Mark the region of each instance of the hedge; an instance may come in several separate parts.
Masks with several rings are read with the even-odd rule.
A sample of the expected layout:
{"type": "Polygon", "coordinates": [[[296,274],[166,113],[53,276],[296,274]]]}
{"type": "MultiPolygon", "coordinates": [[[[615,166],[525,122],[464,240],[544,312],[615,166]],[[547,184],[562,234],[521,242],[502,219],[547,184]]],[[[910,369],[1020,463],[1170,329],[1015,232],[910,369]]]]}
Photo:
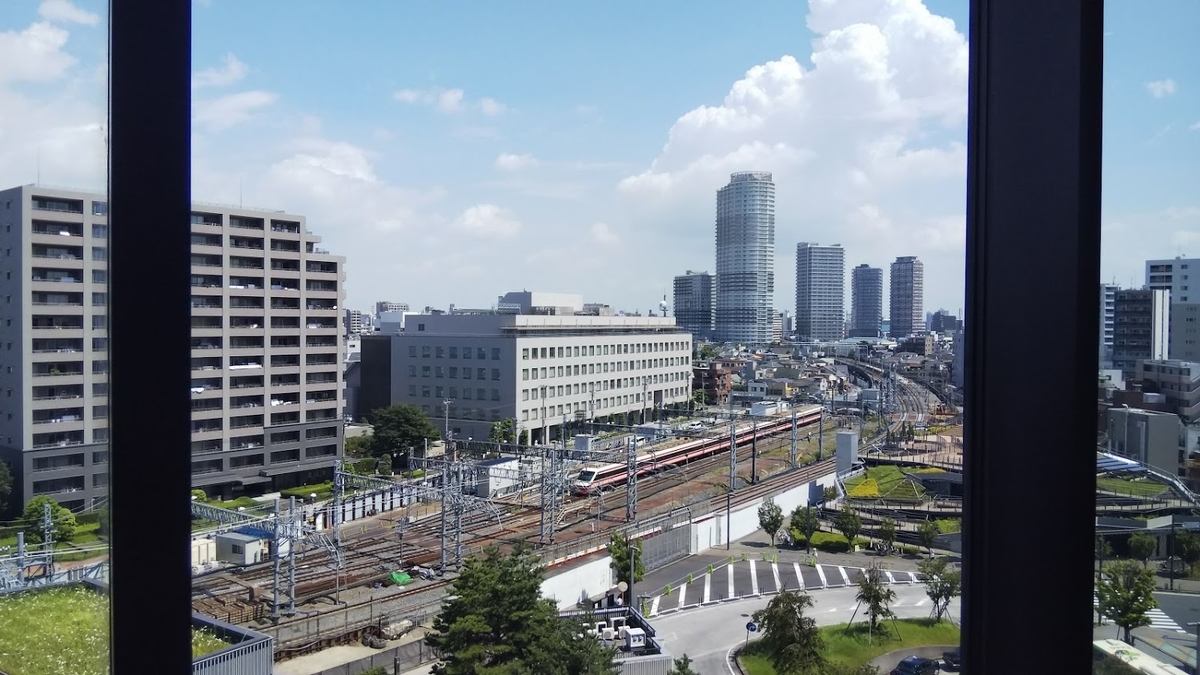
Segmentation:
{"type": "Polygon", "coordinates": [[[329,481],[318,484],[306,485],[299,486],[292,488],[281,490],[281,496],[285,498],[295,497],[301,500],[305,500],[309,499],[310,495],[315,493],[319,499],[331,495],[333,491],[334,487],[332,482],[329,481]]]}

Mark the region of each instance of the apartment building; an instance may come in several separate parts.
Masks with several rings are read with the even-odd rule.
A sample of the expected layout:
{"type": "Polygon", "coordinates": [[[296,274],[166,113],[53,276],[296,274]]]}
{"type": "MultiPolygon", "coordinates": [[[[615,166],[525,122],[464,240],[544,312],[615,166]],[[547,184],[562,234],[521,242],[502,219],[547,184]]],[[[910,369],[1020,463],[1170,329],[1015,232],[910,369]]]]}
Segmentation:
{"type": "MultiPolygon", "coordinates": [[[[192,216],[192,426],[193,484],[218,495],[273,490],[327,478],[341,447],[342,336],[339,326],[344,260],[316,247],[321,240],[307,231],[302,215],[196,204],[192,216]]],[[[0,418],[0,455],[16,476],[15,502],[46,494],[73,508],[87,508],[107,493],[107,343],[105,306],[107,302],[107,205],[102,194],[24,186],[0,192],[0,247],[4,253],[0,340],[3,344],[4,388],[0,418]]]]}
{"type": "Polygon", "coordinates": [[[1099,368],[1103,370],[1112,368],[1112,361],[1114,341],[1116,294],[1119,289],[1117,285],[1100,283],[1100,307],[1099,368]]]}
{"type": "Polygon", "coordinates": [[[390,367],[388,402],[417,406],[457,438],[486,438],[494,421],[514,418],[520,430],[528,430],[533,443],[559,438],[564,424],[584,420],[607,420],[618,414],[640,414],[662,406],[687,403],[691,392],[691,335],[679,329],[672,318],[652,317],[482,313],[410,316],[404,332],[390,337],[390,352],[384,355],[364,344],[364,397],[372,407],[380,405],[380,383],[367,381],[377,368],[373,355],[390,367]]]}
{"type": "Polygon", "coordinates": [[[816,243],[799,242],[796,251],[796,285],[795,292],[797,335],[801,340],[814,341],[835,341],[844,338],[845,252],[840,244],[822,246],[816,243]]]}
{"type": "Polygon", "coordinates": [[[775,186],[770,172],[746,171],[732,174],[729,183],[717,191],[716,228],[716,272],[715,341],[747,345],[768,345],[772,340],[772,320],[774,292],[775,212],[775,186]]]}
{"type": "Polygon", "coordinates": [[[686,274],[674,277],[673,286],[674,313],[677,325],[683,330],[702,340],[710,340],[714,337],[716,288],[714,276],[706,272],[695,272],[687,269],[686,274]]]}
{"type": "Polygon", "coordinates": [[[1165,396],[1167,406],[1187,423],[1192,423],[1200,419],[1200,363],[1174,359],[1165,360],[1153,359],[1138,362],[1136,377],[1145,392],[1161,393],[1165,396]]]}
{"type": "Polygon", "coordinates": [[[890,277],[890,335],[895,338],[901,338],[918,333],[924,332],[923,310],[924,290],[924,276],[923,263],[914,256],[900,256],[891,264],[890,277]]]}
{"type": "Polygon", "coordinates": [[[852,269],[851,276],[851,284],[852,306],[849,337],[880,337],[882,329],[884,288],[883,279],[883,270],[863,263],[852,269]]]}
{"type": "Polygon", "coordinates": [[[1122,370],[1122,376],[1129,380],[1136,375],[1138,361],[1150,359],[1165,359],[1169,357],[1168,340],[1168,329],[1170,316],[1169,291],[1164,289],[1127,289],[1115,291],[1113,310],[1113,327],[1112,369],[1122,370]]]}
{"type": "Polygon", "coordinates": [[[371,318],[359,310],[345,309],[343,321],[343,335],[348,339],[368,332],[372,332],[371,322],[371,318]]]}

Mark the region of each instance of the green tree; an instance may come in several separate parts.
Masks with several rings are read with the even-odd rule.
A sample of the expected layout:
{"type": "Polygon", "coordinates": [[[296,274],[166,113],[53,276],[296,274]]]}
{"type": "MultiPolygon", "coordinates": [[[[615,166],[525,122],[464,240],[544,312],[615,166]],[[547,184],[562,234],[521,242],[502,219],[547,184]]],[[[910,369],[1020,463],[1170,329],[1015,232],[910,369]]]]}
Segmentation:
{"type": "Polygon", "coordinates": [[[1188,566],[1189,572],[1200,560],[1200,538],[1189,531],[1185,530],[1176,530],[1175,534],[1174,553],[1188,566]]]}
{"type": "Polygon", "coordinates": [[[63,543],[70,542],[74,537],[76,529],[76,520],[74,515],[67,509],[51,498],[46,496],[38,496],[29,501],[26,505],[21,518],[22,529],[25,533],[27,542],[33,544],[43,543],[44,505],[49,504],[51,508],[51,519],[54,538],[56,542],[63,543]]]}
{"type": "Polygon", "coordinates": [[[861,518],[853,509],[848,506],[844,506],[836,515],[833,522],[834,528],[844,535],[849,545],[852,551],[853,549],[855,540],[861,531],[862,527],[862,522],[861,518]]]}
{"type": "Polygon", "coordinates": [[[784,515],[782,509],[774,501],[772,497],[767,497],[760,506],[758,510],[758,516],[760,527],[771,537],[771,547],[775,546],[776,537],[784,522],[784,515]]]}
{"type": "Polygon", "coordinates": [[[895,616],[889,605],[896,600],[896,592],[887,584],[886,575],[876,562],[865,568],[858,584],[858,591],[855,599],[866,606],[866,611],[869,621],[869,642],[873,637],[880,619],[885,619],[895,616]]]}
{"type": "Polygon", "coordinates": [[[520,431],[518,439],[518,445],[529,445],[529,431],[524,429],[520,431]]]}
{"type": "Polygon", "coordinates": [[[838,496],[838,489],[834,486],[828,486],[823,489],[823,501],[827,502],[831,502],[837,500],[838,496]]]}
{"type": "Polygon", "coordinates": [[[889,549],[894,546],[897,536],[897,525],[895,520],[889,517],[884,517],[881,521],[879,529],[879,538],[889,549]]]}
{"type": "Polygon", "coordinates": [[[1131,555],[1134,559],[1142,561],[1144,567],[1148,567],[1149,560],[1155,553],[1157,549],[1157,539],[1145,532],[1139,532],[1130,536],[1128,543],[1129,550],[1131,555]]]}
{"type": "Polygon", "coordinates": [[[363,434],[357,436],[343,439],[344,454],[348,457],[358,458],[367,456],[372,454],[372,434],[363,434]]]}
{"type": "Polygon", "coordinates": [[[804,613],[814,606],[811,597],[803,592],[785,590],[773,597],[765,608],[754,613],[751,618],[760,628],[762,636],[760,643],[767,657],[780,675],[795,675],[820,672],[826,662],[822,654],[825,646],[814,619],[804,613]]]}
{"type": "Polygon", "coordinates": [[[699,675],[691,667],[691,663],[692,661],[686,653],[679,658],[674,660],[672,670],[668,671],[668,675],[699,675]]]}
{"type": "Polygon", "coordinates": [[[932,556],[932,547],[941,531],[933,520],[926,520],[919,524],[917,530],[917,534],[920,545],[926,548],[928,553],[932,556]]]}
{"type": "Polygon", "coordinates": [[[13,477],[7,463],[0,461],[0,515],[7,514],[10,505],[9,501],[11,497],[13,486],[13,477]]]}
{"type": "Polygon", "coordinates": [[[1096,584],[1096,593],[1098,600],[1097,610],[1123,630],[1123,640],[1132,645],[1131,630],[1137,627],[1149,625],[1148,611],[1158,606],[1154,596],[1155,582],[1153,573],[1135,561],[1127,560],[1118,560],[1106,564],[1102,577],[1096,584]]]}
{"type": "Polygon", "coordinates": [[[605,647],[595,638],[579,637],[579,623],[559,619],[555,602],[541,596],[542,569],[536,556],[523,546],[506,555],[493,546],[478,557],[469,558],[453,584],[452,599],[445,601],[425,641],[441,655],[433,671],[439,675],[472,675],[478,673],[512,674],[543,673],[550,675],[616,675],[615,651],[605,647]]]}
{"type": "Polygon", "coordinates": [[[707,360],[717,358],[720,354],[720,350],[716,346],[709,344],[699,345],[697,352],[698,360],[707,360]]]}
{"type": "Polygon", "coordinates": [[[947,610],[951,601],[961,594],[962,586],[961,572],[950,567],[947,557],[937,556],[918,562],[918,570],[922,578],[928,597],[933,604],[936,620],[940,621],[947,610]]]}
{"type": "MultiPolygon", "coordinates": [[[[611,557],[610,566],[618,583],[624,582],[629,586],[630,574],[630,546],[629,541],[625,535],[618,531],[613,531],[608,546],[608,551],[611,557]]],[[[645,568],[642,556],[643,549],[641,540],[637,540],[634,544],[633,560],[634,572],[634,583],[641,581],[645,574],[645,568]]],[[[627,590],[625,601],[628,607],[634,598],[628,597],[627,590]]]]}
{"type": "Polygon", "coordinates": [[[382,408],[371,413],[369,421],[373,428],[370,443],[370,454],[374,456],[396,453],[405,456],[400,468],[408,468],[409,449],[422,449],[427,439],[431,442],[441,439],[440,433],[430,419],[420,408],[410,405],[394,405],[387,408],[382,408]]]}
{"type": "Polygon", "coordinates": [[[488,440],[492,442],[507,443],[511,443],[515,440],[514,431],[514,420],[509,418],[493,422],[490,428],[488,440]]]}
{"type": "Polygon", "coordinates": [[[807,545],[808,553],[812,554],[812,539],[814,534],[820,527],[819,521],[816,510],[810,506],[798,507],[791,514],[790,524],[793,529],[805,536],[807,545]]]}
{"type": "Polygon", "coordinates": [[[1097,535],[1095,543],[1095,553],[1098,558],[1103,559],[1110,559],[1114,557],[1114,553],[1111,543],[1107,538],[1097,535]]]}
{"type": "Polygon", "coordinates": [[[704,405],[707,403],[706,395],[706,391],[702,388],[698,388],[692,391],[692,400],[693,404],[704,405]]]}
{"type": "Polygon", "coordinates": [[[195,501],[204,502],[208,502],[208,497],[206,492],[202,489],[192,489],[190,492],[191,496],[195,501]]]}

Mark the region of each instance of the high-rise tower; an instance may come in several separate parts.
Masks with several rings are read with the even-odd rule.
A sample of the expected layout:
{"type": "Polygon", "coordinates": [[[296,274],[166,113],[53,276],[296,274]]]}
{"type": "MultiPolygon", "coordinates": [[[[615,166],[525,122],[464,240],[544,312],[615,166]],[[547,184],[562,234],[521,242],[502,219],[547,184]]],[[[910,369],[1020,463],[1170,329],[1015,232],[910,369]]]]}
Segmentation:
{"type": "Polygon", "coordinates": [[[852,304],[850,337],[880,337],[882,329],[883,307],[883,272],[881,268],[873,268],[866,264],[862,264],[852,269],[851,282],[852,304]]]}
{"type": "Polygon", "coordinates": [[[718,190],[716,216],[716,340],[724,342],[734,342],[752,345],[765,345],[771,342],[774,286],[775,187],[770,172],[747,171],[732,174],[729,184],[718,190]]]}
{"type": "Polygon", "coordinates": [[[830,341],[840,340],[843,336],[845,315],[844,308],[845,282],[845,250],[838,244],[827,246],[805,242],[797,244],[796,259],[796,328],[798,337],[803,340],[830,341]]]}
{"type": "Polygon", "coordinates": [[[902,338],[913,334],[925,332],[925,321],[923,305],[923,293],[924,281],[923,264],[914,256],[897,257],[891,265],[890,296],[890,333],[892,337],[902,338]]]}

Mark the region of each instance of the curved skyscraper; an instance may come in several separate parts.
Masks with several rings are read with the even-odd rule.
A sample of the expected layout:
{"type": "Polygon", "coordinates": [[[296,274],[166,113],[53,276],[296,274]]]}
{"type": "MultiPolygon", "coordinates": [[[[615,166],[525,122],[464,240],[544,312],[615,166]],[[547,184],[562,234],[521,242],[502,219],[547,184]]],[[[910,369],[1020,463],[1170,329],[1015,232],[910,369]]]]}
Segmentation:
{"type": "Polygon", "coordinates": [[[774,285],[775,188],[771,173],[749,171],[732,174],[729,184],[718,190],[716,216],[716,308],[715,333],[718,341],[758,345],[771,343],[774,285]]]}

